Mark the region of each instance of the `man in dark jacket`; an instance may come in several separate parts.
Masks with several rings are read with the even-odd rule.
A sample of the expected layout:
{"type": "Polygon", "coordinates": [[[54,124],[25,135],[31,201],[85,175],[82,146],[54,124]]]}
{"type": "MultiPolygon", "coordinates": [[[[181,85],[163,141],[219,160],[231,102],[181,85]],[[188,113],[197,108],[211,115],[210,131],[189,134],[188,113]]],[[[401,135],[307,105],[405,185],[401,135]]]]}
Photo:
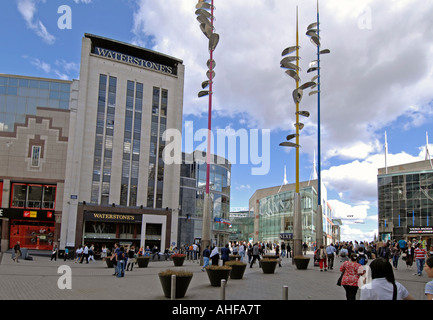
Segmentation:
{"type": "Polygon", "coordinates": [[[14,259],[17,263],[19,262],[18,259],[21,255],[20,244],[20,243],[18,240],[16,244],[14,247],[14,251],[15,255],[14,259]]]}
{"type": "Polygon", "coordinates": [[[259,266],[260,264],[260,259],[259,252],[259,248],[257,243],[255,243],[253,247],[252,254],[253,258],[250,264],[250,267],[251,269],[257,258],[259,261],[259,266]]]}
{"type": "Polygon", "coordinates": [[[230,252],[229,246],[227,243],[224,248],[221,249],[221,260],[223,261],[223,265],[228,261],[230,260],[230,256],[229,258],[230,252]]]}

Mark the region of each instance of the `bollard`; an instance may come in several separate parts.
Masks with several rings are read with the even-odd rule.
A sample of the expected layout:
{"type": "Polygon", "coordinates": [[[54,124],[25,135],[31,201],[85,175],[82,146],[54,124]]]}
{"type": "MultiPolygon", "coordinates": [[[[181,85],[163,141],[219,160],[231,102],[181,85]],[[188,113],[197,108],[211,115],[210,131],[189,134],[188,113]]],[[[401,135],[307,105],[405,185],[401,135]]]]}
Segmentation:
{"type": "Polygon", "coordinates": [[[176,296],[176,275],[172,275],[171,278],[171,300],[174,300],[176,296]]]}
{"type": "Polygon", "coordinates": [[[283,300],[288,300],[288,286],[283,286],[283,300]]]}
{"type": "Polygon", "coordinates": [[[224,279],[222,279],[221,282],[220,300],[225,300],[225,294],[226,284],[226,280],[224,279]]]}

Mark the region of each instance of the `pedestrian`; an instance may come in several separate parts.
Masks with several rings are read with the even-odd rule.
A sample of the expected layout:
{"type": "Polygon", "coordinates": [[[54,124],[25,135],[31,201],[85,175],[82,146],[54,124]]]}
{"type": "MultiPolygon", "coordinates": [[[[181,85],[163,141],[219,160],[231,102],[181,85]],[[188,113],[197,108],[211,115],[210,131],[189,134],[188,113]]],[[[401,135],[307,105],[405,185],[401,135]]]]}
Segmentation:
{"type": "Polygon", "coordinates": [[[344,245],[343,246],[339,253],[341,259],[340,262],[350,261],[349,260],[347,247],[348,246],[344,245]]]}
{"type": "Polygon", "coordinates": [[[196,260],[197,258],[198,247],[196,243],[195,243],[191,246],[193,246],[193,259],[196,260]]]}
{"type": "Polygon", "coordinates": [[[209,245],[207,245],[203,252],[203,262],[204,262],[203,266],[201,270],[204,272],[206,267],[209,266],[210,255],[211,253],[209,249],[209,245]]]}
{"type": "Polygon", "coordinates": [[[253,247],[251,243],[250,244],[249,242],[247,252],[248,258],[248,262],[250,265],[252,258],[253,247]]]}
{"type": "Polygon", "coordinates": [[[76,256],[75,263],[77,263],[81,260],[82,256],[83,250],[82,246],[80,244],[79,248],[77,248],[76,252],[76,256]]]}
{"type": "Polygon", "coordinates": [[[86,264],[88,264],[89,250],[88,246],[86,244],[83,249],[82,256],[80,262],[81,264],[85,258],[86,260],[86,264]]]}
{"type": "Polygon", "coordinates": [[[303,248],[303,253],[305,256],[308,248],[308,245],[304,242],[302,246],[303,248]]]}
{"type": "Polygon", "coordinates": [[[94,256],[94,245],[92,244],[88,251],[89,255],[88,261],[92,260],[95,261],[94,256]]]}
{"type": "Polygon", "coordinates": [[[54,245],[52,252],[51,258],[50,260],[51,262],[54,258],[55,262],[57,259],[57,254],[58,250],[57,245],[54,245]]]}
{"type": "Polygon", "coordinates": [[[345,290],[346,294],[346,300],[356,300],[356,296],[358,289],[358,284],[360,276],[365,274],[365,271],[362,266],[357,261],[357,254],[351,253],[350,260],[346,261],[340,266],[340,270],[343,274],[341,284],[345,290]]]}
{"type": "Polygon", "coordinates": [[[327,271],[327,255],[326,250],[324,247],[324,245],[320,245],[319,249],[316,252],[316,259],[319,261],[320,271],[323,272],[323,270],[327,271]]]}
{"type": "MultiPolygon", "coordinates": [[[[429,278],[433,278],[433,256],[430,256],[426,261],[425,267],[424,268],[429,278]]],[[[433,300],[433,280],[432,280],[426,284],[425,287],[425,295],[427,296],[427,300],[433,300]]]]}
{"type": "Polygon", "coordinates": [[[111,254],[110,260],[114,262],[113,263],[114,271],[113,276],[117,276],[117,255],[120,250],[120,249],[117,243],[114,244],[114,249],[112,253],[111,254]]]}
{"type": "Polygon", "coordinates": [[[69,250],[66,246],[65,248],[64,255],[64,260],[65,262],[68,258],[69,261],[69,250]]]}
{"type": "Polygon", "coordinates": [[[211,262],[213,266],[218,266],[219,262],[219,254],[218,247],[214,246],[210,255],[211,262]]]}
{"type": "Polygon", "coordinates": [[[127,259],[126,271],[133,271],[132,270],[134,265],[136,261],[136,257],[135,248],[134,246],[130,246],[127,252],[128,261],[127,259]],[[130,266],[130,270],[129,269],[130,266]]]}
{"type": "Polygon", "coordinates": [[[412,268],[412,267],[414,259],[414,250],[415,250],[410,241],[407,243],[406,256],[406,264],[407,268],[413,269],[412,268]]]}
{"type": "Polygon", "coordinates": [[[391,257],[391,253],[388,242],[386,242],[379,248],[378,253],[378,257],[381,257],[389,261],[390,257],[391,257]]]}
{"type": "Polygon", "coordinates": [[[423,248],[421,243],[418,243],[414,251],[415,261],[416,259],[417,270],[417,274],[413,274],[415,275],[422,276],[422,273],[424,266],[426,254],[426,250],[423,248]]]}
{"type": "Polygon", "coordinates": [[[152,260],[155,260],[155,255],[158,256],[158,260],[160,260],[160,257],[158,247],[155,245],[152,250],[152,260]]]}
{"type": "Polygon", "coordinates": [[[19,257],[21,256],[20,241],[17,241],[14,247],[14,251],[15,255],[13,259],[14,261],[18,263],[19,261],[19,257]]]}
{"type": "Polygon", "coordinates": [[[103,262],[104,260],[104,263],[107,256],[107,249],[105,245],[103,245],[101,252],[101,258],[103,262]]]}
{"type": "Polygon", "coordinates": [[[124,277],[125,265],[125,255],[124,248],[122,245],[119,249],[118,253],[116,254],[117,268],[117,278],[124,277]]]}
{"type": "Polygon", "coordinates": [[[328,269],[332,270],[333,269],[334,261],[334,255],[335,255],[337,251],[334,245],[331,243],[328,247],[327,245],[326,251],[328,262],[328,269]]]}
{"type": "Polygon", "coordinates": [[[357,262],[362,265],[366,265],[368,260],[368,256],[365,252],[364,248],[363,247],[359,247],[357,257],[357,262]]]}
{"type": "Polygon", "coordinates": [[[281,259],[282,261],[280,254],[280,246],[277,244],[275,248],[275,252],[277,257],[277,262],[278,260],[279,267],[281,267],[281,259]]]}
{"type": "Polygon", "coordinates": [[[395,269],[396,270],[397,270],[398,264],[398,262],[400,255],[401,250],[398,243],[396,243],[391,249],[391,254],[393,266],[395,269]]]}
{"type": "Polygon", "coordinates": [[[256,260],[258,260],[259,261],[259,265],[260,267],[260,262],[259,248],[258,243],[255,243],[252,249],[252,260],[250,264],[250,267],[251,269],[256,260]]]}
{"type": "Polygon", "coordinates": [[[229,244],[226,244],[221,250],[221,257],[222,263],[224,266],[226,262],[230,260],[230,253],[229,244]]]}
{"type": "Polygon", "coordinates": [[[245,245],[246,244],[242,243],[239,245],[239,249],[240,261],[243,262],[245,255],[245,249],[246,251],[245,245]]]}
{"type": "Polygon", "coordinates": [[[287,246],[287,255],[286,253],[287,257],[288,259],[290,254],[290,258],[292,258],[292,255],[290,243],[288,243],[287,246]]]}
{"type": "Polygon", "coordinates": [[[286,245],[284,241],[282,242],[281,243],[281,257],[285,257],[286,255],[286,245]]]}
{"type": "Polygon", "coordinates": [[[414,300],[414,299],[403,285],[396,281],[394,276],[392,264],[386,259],[382,257],[378,257],[373,261],[369,265],[371,272],[372,281],[361,286],[361,291],[360,300],[414,300]]]}

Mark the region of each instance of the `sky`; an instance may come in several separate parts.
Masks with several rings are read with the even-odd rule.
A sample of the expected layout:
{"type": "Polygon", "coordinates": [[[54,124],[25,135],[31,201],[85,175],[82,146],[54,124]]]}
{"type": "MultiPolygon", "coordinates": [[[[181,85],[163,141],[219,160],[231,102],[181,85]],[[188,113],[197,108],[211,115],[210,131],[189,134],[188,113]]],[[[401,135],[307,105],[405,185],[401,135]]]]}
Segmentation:
{"type": "MultiPolygon", "coordinates": [[[[385,167],[384,143],[386,131],[388,147],[387,166],[425,160],[427,134],[433,135],[433,34],[433,0],[320,0],[320,23],[321,49],[329,49],[332,53],[321,56],[321,107],[320,118],[321,154],[321,174],[335,218],[343,219],[341,240],[371,241],[377,232],[377,169],[385,167]]],[[[215,0],[215,32],[221,36],[213,57],[216,63],[213,92],[212,131],[215,141],[212,151],[232,161],[231,180],[231,210],[248,208],[248,201],[256,189],[282,185],[285,171],[288,183],[295,183],[295,150],[278,146],[288,134],[295,133],[295,105],[291,95],[297,84],[279,67],[283,49],[296,44],[296,7],[299,11],[300,71],[301,83],[309,81],[315,73],[307,73],[309,63],[317,58],[316,49],[305,34],[307,26],[317,20],[316,0],[215,0]],[[238,135],[236,148],[218,148],[219,137],[238,135]]],[[[0,73],[61,79],[79,79],[81,41],[85,32],[148,48],[183,60],[185,67],[184,116],[184,151],[189,152],[204,145],[204,138],[198,133],[207,128],[208,98],[197,98],[203,81],[207,79],[208,41],[201,31],[195,13],[197,0],[9,0],[0,2],[0,73]]],[[[309,181],[313,176],[313,164],[317,156],[317,95],[309,96],[305,90],[300,109],[310,111],[310,117],[301,119],[305,125],[300,135],[300,181],[309,181]]]]}

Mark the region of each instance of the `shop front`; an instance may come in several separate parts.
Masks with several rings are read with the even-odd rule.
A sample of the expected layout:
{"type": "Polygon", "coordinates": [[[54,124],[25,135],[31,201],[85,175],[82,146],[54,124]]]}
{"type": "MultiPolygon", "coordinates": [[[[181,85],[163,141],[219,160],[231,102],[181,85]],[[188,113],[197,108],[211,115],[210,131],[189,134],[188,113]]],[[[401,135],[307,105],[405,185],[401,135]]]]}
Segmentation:
{"type": "Polygon", "coordinates": [[[141,231],[142,215],[130,214],[117,214],[88,211],[84,213],[84,231],[83,236],[84,244],[93,245],[98,253],[104,245],[109,249],[113,248],[115,243],[122,245],[135,246],[140,245],[141,231]]]}
{"type": "Polygon", "coordinates": [[[416,240],[421,243],[423,247],[427,249],[431,247],[433,244],[433,227],[431,226],[412,226],[407,228],[407,236],[408,240],[412,241],[416,240]]]}
{"type": "Polygon", "coordinates": [[[101,251],[104,246],[111,252],[115,244],[123,246],[133,246],[137,248],[148,246],[152,249],[155,246],[162,250],[170,242],[171,210],[143,208],[132,208],[117,206],[107,206],[79,205],[78,210],[78,218],[76,230],[75,248],[70,247],[73,251],[81,245],[93,246],[97,254],[101,251]]]}
{"type": "Polygon", "coordinates": [[[50,210],[31,210],[23,209],[3,208],[1,210],[3,219],[8,219],[9,230],[9,234],[2,234],[2,238],[8,237],[9,243],[8,247],[12,249],[19,240],[21,248],[25,248],[37,250],[51,250],[56,237],[55,234],[55,212],[50,210]]]}

